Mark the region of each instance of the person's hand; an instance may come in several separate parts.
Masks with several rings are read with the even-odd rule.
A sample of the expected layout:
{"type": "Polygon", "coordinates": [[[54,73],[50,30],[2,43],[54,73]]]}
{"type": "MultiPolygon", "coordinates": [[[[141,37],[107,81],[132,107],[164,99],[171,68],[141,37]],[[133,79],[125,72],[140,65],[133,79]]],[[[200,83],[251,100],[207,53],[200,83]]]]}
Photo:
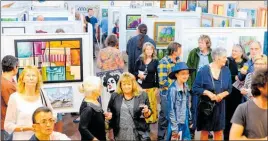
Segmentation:
{"type": "Polygon", "coordinates": [[[216,99],[216,95],[213,93],[209,91],[206,91],[207,95],[211,100],[211,101],[215,101],[216,99]]]}
{"type": "Polygon", "coordinates": [[[105,117],[106,120],[111,120],[112,116],[112,113],[110,112],[106,112],[104,113],[105,117]]]}
{"type": "Polygon", "coordinates": [[[93,140],[94,141],[98,141],[98,139],[94,137],[93,140]]]}
{"type": "Polygon", "coordinates": [[[140,79],[144,80],[145,76],[143,74],[139,73],[138,76],[140,79]]]}
{"type": "Polygon", "coordinates": [[[172,132],[171,140],[173,141],[174,140],[178,140],[180,138],[178,133],[176,132],[172,132]]]}
{"type": "Polygon", "coordinates": [[[246,75],[247,73],[247,69],[243,68],[242,67],[240,71],[241,73],[242,74],[246,75]]]}
{"type": "Polygon", "coordinates": [[[239,79],[237,75],[235,77],[236,82],[237,81],[239,80],[239,79]]]}
{"type": "Polygon", "coordinates": [[[240,92],[241,92],[242,95],[246,95],[247,93],[246,89],[245,88],[241,88],[240,92]]]}
{"type": "Polygon", "coordinates": [[[148,113],[149,111],[148,106],[146,105],[144,105],[142,111],[142,113],[148,113]]]}
{"type": "Polygon", "coordinates": [[[216,102],[218,102],[222,101],[222,97],[220,95],[216,95],[216,102]]]}

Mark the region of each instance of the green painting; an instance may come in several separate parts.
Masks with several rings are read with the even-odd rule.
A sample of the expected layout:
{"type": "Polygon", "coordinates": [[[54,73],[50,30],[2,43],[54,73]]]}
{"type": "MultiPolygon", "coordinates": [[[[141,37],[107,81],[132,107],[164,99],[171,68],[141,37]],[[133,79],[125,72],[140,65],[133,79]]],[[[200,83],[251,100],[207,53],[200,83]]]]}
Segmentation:
{"type": "Polygon", "coordinates": [[[108,17],[108,9],[102,9],[102,18],[108,17]]]}
{"type": "Polygon", "coordinates": [[[1,18],[1,21],[18,21],[18,18],[1,18]]]}
{"type": "Polygon", "coordinates": [[[141,22],[141,15],[127,15],[126,18],[126,30],[136,30],[136,29],[141,22]]]}

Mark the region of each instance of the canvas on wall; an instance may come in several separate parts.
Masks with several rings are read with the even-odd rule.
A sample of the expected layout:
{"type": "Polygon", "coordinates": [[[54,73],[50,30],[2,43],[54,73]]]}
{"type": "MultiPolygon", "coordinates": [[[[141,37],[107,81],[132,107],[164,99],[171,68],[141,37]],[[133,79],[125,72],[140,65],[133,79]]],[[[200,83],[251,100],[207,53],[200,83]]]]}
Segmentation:
{"type": "Polygon", "coordinates": [[[140,23],[141,25],[141,15],[126,15],[126,30],[136,30],[136,28],[137,28],[140,23]]]}
{"type": "Polygon", "coordinates": [[[203,0],[205,1],[197,1],[197,6],[200,7],[201,7],[202,11],[202,13],[208,13],[208,0],[203,0]]]}
{"type": "Polygon", "coordinates": [[[232,19],[231,22],[231,27],[245,27],[245,21],[243,20],[232,19]]]}
{"type": "Polygon", "coordinates": [[[9,22],[12,21],[18,21],[18,18],[1,18],[1,21],[9,22]]]}
{"type": "Polygon", "coordinates": [[[108,9],[104,8],[103,10],[102,8],[102,18],[108,17],[108,9]]]}
{"type": "Polygon", "coordinates": [[[241,46],[245,49],[246,55],[248,55],[249,57],[250,51],[250,45],[254,40],[255,42],[257,38],[255,37],[257,36],[240,36],[239,38],[239,42],[241,46]]]}
{"type": "Polygon", "coordinates": [[[235,16],[236,8],[236,4],[234,3],[228,3],[227,6],[227,16],[235,17],[233,16],[235,16]]]}
{"type": "Polygon", "coordinates": [[[48,97],[50,101],[53,108],[59,108],[72,107],[73,105],[73,90],[72,86],[63,86],[59,87],[54,87],[44,88],[44,90],[48,97]]]}
{"type": "Polygon", "coordinates": [[[49,83],[72,82],[79,82],[83,80],[83,73],[82,68],[83,70],[82,55],[82,38],[74,38],[72,39],[47,39],[37,40],[33,39],[25,40],[15,40],[15,54],[17,58],[18,56],[19,62],[19,68],[22,69],[27,66],[36,66],[40,70],[42,78],[45,83],[49,83]]]}
{"type": "Polygon", "coordinates": [[[229,26],[229,22],[228,18],[218,17],[213,17],[213,27],[228,27],[229,26]]]}
{"type": "Polygon", "coordinates": [[[180,3],[180,11],[186,11],[187,9],[187,0],[181,0],[180,3]]]}
{"type": "Polygon", "coordinates": [[[213,18],[212,17],[208,17],[202,16],[201,19],[201,27],[213,27],[213,18]]]}
{"type": "Polygon", "coordinates": [[[159,47],[164,46],[166,47],[169,43],[170,42],[175,40],[175,22],[155,22],[154,25],[154,41],[156,42],[156,46],[159,47]]]}
{"type": "Polygon", "coordinates": [[[251,25],[252,27],[256,27],[257,25],[257,10],[255,9],[250,9],[242,8],[238,11],[245,12],[247,13],[247,18],[250,18],[251,20],[251,25]]]}
{"type": "Polygon", "coordinates": [[[102,81],[103,90],[102,91],[101,97],[102,107],[105,112],[107,109],[108,103],[110,99],[112,92],[113,94],[116,90],[117,82],[118,82],[120,77],[123,72],[123,70],[121,69],[116,69],[118,70],[114,70],[101,72],[96,73],[96,76],[100,77],[102,81]]]}
{"type": "Polygon", "coordinates": [[[213,7],[213,14],[219,15],[222,16],[224,15],[224,5],[222,4],[214,4],[213,7]]]}
{"type": "Polygon", "coordinates": [[[195,11],[196,10],[197,2],[195,1],[187,1],[187,10],[191,11],[195,11]]]}

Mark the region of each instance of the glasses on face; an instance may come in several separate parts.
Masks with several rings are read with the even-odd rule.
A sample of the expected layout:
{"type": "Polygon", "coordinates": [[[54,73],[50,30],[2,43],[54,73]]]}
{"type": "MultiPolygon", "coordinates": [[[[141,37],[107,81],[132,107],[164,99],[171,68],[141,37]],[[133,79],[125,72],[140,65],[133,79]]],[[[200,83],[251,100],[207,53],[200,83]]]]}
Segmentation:
{"type": "Polygon", "coordinates": [[[46,125],[49,123],[50,124],[54,124],[55,122],[55,120],[54,119],[51,119],[47,120],[42,120],[38,123],[36,123],[34,124],[46,125]]]}

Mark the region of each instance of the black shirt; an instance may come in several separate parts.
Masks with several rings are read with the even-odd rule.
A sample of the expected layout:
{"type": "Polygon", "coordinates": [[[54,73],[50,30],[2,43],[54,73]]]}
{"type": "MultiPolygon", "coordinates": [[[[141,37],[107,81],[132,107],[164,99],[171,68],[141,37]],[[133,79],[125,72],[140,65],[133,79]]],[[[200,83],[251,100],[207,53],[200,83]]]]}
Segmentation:
{"type": "Polygon", "coordinates": [[[92,103],[83,101],[80,108],[80,118],[79,127],[79,131],[81,135],[81,140],[93,140],[94,137],[98,139],[99,140],[106,140],[105,125],[105,119],[102,108],[93,104],[92,103]]]}

